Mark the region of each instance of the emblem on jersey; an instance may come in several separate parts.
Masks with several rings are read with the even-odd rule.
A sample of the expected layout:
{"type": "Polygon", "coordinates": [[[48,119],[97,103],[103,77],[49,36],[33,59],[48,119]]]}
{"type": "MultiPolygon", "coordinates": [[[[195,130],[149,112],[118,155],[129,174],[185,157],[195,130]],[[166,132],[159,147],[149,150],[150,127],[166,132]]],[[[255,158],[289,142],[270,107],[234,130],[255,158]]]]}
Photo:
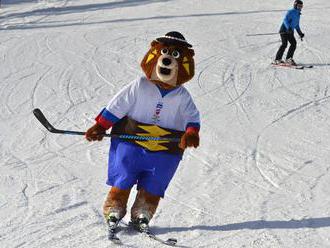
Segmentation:
{"type": "Polygon", "coordinates": [[[161,102],[160,102],[156,105],[156,109],[154,114],[152,118],[154,124],[157,124],[160,120],[160,114],[163,107],[163,103],[161,102]]]}
{"type": "MultiPolygon", "coordinates": [[[[112,134],[128,134],[142,136],[160,137],[169,138],[181,138],[185,131],[180,131],[172,129],[164,128],[156,125],[143,123],[134,120],[126,116],[114,125],[111,131],[112,134]]],[[[182,154],[183,150],[179,147],[177,142],[171,142],[167,140],[149,140],[145,141],[139,140],[127,140],[125,141],[130,142],[140,146],[146,149],[146,150],[154,152],[161,151],[178,154],[182,154]]]]}
{"type": "MultiPolygon", "coordinates": [[[[140,128],[146,131],[146,133],[138,133],[136,134],[140,136],[144,136],[161,137],[166,135],[170,135],[171,133],[163,129],[156,125],[148,126],[139,125],[138,128],[140,128]]],[[[151,151],[163,151],[170,150],[165,146],[160,144],[169,143],[169,141],[157,141],[149,140],[147,141],[134,141],[141,146],[146,148],[151,151]]]]}

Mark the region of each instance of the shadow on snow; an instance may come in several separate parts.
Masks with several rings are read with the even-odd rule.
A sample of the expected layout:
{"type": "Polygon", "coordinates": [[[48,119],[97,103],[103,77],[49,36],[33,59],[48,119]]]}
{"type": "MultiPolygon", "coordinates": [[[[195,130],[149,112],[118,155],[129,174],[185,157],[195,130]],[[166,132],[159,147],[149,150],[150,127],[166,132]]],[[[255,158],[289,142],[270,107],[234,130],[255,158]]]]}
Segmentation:
{"type": "Polygon", "coordinates": [[[174,232],[178,232],[198,230],[213,231],[233,231],[245,229],[255,230],[266,229],[288,229],[317,228],[330,227],[330,217],[324,217],[322,218],[314,218],[298,220],[279,221],[281,220],[269,221],[263,220],[251,221],[236,223],[223,225],[213,226],[199,225],[188,227],[170,227],[172,228],[155,227],[153,228],[158,234],[170,232],[168,231],[174,232]]]}
{"type": "Polygon", "coordinates": [[[129,7],[158,2],[166,2],[171,0],[124,0],[122,1],[111,2],[101,3],[97,3],[82,5],[71,6],[55,7],[51,7],[31,10],[25,12],[13,13],[1,16],[0,15],[0,19],[17,18],[24,18],[33,16],[48,15],[64,15],[68,14],[84,12],[89,11],[87,12],[102,10],[118,8],[129,7]]]}
{"type": "Polygon", "coordinates": [[[30,2],[37,3],[41,0],[0,0],[1,4],[3,5],[18,4],[30,2]]]}
{"type": "MultiPolygon", "coordinates": [[[[215,16],[238,15],[259,14],[275,12],[282,12],[285,10],[260,10],[256,11],[231,12],[209,13],[194,14],[180,15],[165,15],[161,16],[157,15],[149,17],[131,18],[123,18],[111,20],[103,21],[79,22],[71,23],[67,23],[59,21],[55,21],[38,23],[33,22],[31,26],[29,23],[16,24],[12,26],[6,28],[2,28],[1,30],[28,29],[49,28],[53,28],[71,26],[79,26],[92,25],[105,24],[118,23],[133,22],[153,20],[160,20],[184,18],[191,18],[210,17],[215,16]]],[[[36,10],[31,11],[26,13],[17,13],[9,14],[6,16],[0,16],[0,20],[5,18],[16,17],[26,17],[30,15],[55,15],[68,14],[79,11],[87,11],[100,10],[115,8],[115,6],[120,7],[131,6],[146,3],[156,2],[154,1],[145,1],[147,0],[134,1],[130,0],[130,1],[110,3],[96,4],[91,4],[82,6],[54,7],[46,9],[36,10]]],[[[165,0],[158,0],[163,1],[165,0]]]]}
{"type": "Polygon", "coordinates": [[[306,66],[313,65],[311,66],[317,67],[321,67],[330,66],[330,63],[304,63],[300,65],[306,66]]]}

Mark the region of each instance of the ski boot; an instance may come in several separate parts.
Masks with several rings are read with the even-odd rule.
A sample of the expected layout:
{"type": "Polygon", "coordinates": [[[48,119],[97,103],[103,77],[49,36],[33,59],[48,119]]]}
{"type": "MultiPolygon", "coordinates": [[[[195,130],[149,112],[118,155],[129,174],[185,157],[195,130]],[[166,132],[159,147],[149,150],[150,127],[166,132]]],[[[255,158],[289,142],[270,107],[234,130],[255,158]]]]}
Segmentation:
{"type": "Polygon", "coordinates": [[[294,58],[290,58],[286,59],[285,63],[292,66],[297,66],[296,62],[292,59],[294,58]]]}
{"type": "Polygon", "coordinates": [[[119,241],[119,240],[116,236],[117,227],[118,227],[120,219],[119,215],[120,214],[116,212],[114,213],[110,213],[107,217],[108,232],[108,239],[111,240],[119,241]]]}
{"type": "Polygon", "coordinates": [[[116,228],[118,225],[120,220],[119,215],[119,213],[110,213],[107,218],[107,223],[110,228],[116,228]]]}
{"type": "Polygon", "coordinates": [[[149,224],[149,220],[150,221],[147,215],[143,214],[140,214],[137,218],[133,219],[131,219],[131,222],[130,222],[133,227],[133,228],[142,233],[150,234],[149,224]]]}
{"type": "Polygon", "coordinates": [[[275,60],[271,63],[274,65],[284,64],[285,62],[284,61],[280,59],[281,60],[275,60]]]}

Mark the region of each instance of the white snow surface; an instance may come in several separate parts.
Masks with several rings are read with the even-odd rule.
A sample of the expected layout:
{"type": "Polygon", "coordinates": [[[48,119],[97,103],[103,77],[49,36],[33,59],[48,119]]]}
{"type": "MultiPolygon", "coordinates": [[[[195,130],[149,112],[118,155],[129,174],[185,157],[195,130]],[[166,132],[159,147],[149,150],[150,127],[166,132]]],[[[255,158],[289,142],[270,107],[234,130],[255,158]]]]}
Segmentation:
{"type": "MultiPolygon", "coordinates": [[[[80,247],[93,248],[112,247],[107,238],[102,212],[102,204],[109,188],[106,184],[109,139],[93,143],[87,142],[83,136],[58,135],[48,132],[31,113],[34,108],[40,108],[56,128],[84,131],[94,123],[94,118],[118,90],[143,73],[139,64],[153,39],[174,30],[180,31],[195,48],[196,73],[194,78],[186,84],[201,112],[201,144],[199,149],[188,149],[151,223],[152,230],[162,238],[176,237],[180,247],[255,247],[296,247],[321,248],[330,247],[330,53],[330,0],[306,0],[300,25],[307,38],[297,41],[296,62],[315,65],[312,69],[298,70],[283,68],[273,68],[270,64],[280,44],[278,30],[286,10],[292,6],[292,1],[264,0],[68,0],[2,0],[0,12],[0,248],[37,247],[80,247]]],[[[162,247],[157,242],[124,230],[118,235],[124,243],[123,247],[162,247]]],[[[129,207],[134,199],[134,192],[129,200],[129,207]]]]}

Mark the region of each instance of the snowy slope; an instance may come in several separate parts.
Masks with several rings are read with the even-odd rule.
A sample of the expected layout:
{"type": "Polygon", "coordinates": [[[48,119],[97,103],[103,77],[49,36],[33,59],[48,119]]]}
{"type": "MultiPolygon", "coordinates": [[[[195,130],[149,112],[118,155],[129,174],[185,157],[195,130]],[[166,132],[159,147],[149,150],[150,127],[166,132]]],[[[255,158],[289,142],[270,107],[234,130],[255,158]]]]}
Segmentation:
{"type": "MultiPolygon", "coordinates": [[[[173,30],[181,31],[194,47],[196,54],[196,75],[186,86],[193,96],[202,116],[201,145],[198,150],[188,150],[152,222],[153,230],[162,238],[177,237],[180,245],[187,247],[306,247],[321,248],[330,247],[330,130],[330,78],[330,39],[329,16],[330,2],[326,0],[306,0],[300,25],[307,36],[303,42],[299,41],[295,58],[298,62],[315,65],[313,69],[297,70],[282,68],[273,69],[269,64],[280,44],[277,32],[284,13],[291,5],[291,1],[235,0],[116,0],[2,0],[0,14],[0,247],[98,247],[111,247],[106,237],[101,208],[108,187],[105,186],[109,140],[91,144],[80,137],[51,134],[44,129],[30,112],[38,106],[56,127],[75,130],[85,130],[93,124],[93,118],[118,90],[142,73],[139,63],[154,38],[173,30]]],[[[156,242],[124,232],[120,235],[128,247],[161,247],[156,242]]]]}

